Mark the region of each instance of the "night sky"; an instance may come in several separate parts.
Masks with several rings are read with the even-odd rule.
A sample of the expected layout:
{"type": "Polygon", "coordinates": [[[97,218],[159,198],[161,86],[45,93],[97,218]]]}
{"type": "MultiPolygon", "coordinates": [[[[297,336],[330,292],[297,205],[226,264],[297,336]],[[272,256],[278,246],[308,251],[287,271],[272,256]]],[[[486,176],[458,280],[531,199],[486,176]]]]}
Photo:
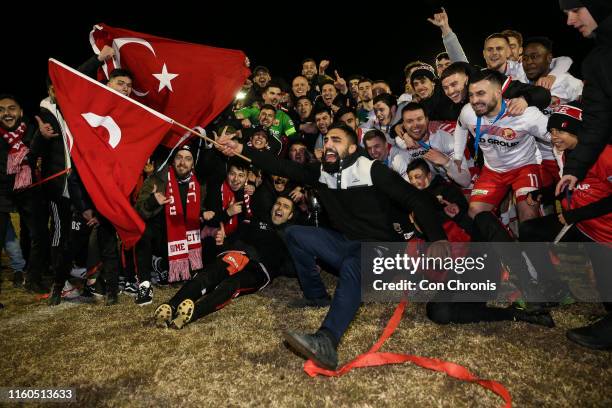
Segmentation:
{"type": "Polygon", "coordinates": [[[252,66],[264,65],[270,68],[273,76],[281,76],[289,80],[300,71],[300,62],[306,57],[331,60],[330,73],[336,68],[344,76],[359,72],[373,79],[389,80],[396,94],[400,94],[404,64],[416,58],[431,63],[434,56],[443,50],[439,29],[426,21],[442,3],[449,14],[450,25],[457,34],[471,63],[484,64],[481,51],[484,38],[489,34],[509,28],[522,32],[524,37],[546,35],[555,42],[554,55],[567,55],[575,59],[571,73],[580,77],[580,63],[592,45],[571,28],[567,27],[556,0],[513,1],[514,8],[507,8],[508,1],[405,1],[403,7],[394,2],[367,2],[363,5],[324,6],[319,3],[268,3],[263,1],[244,3],[232,2],[231,9],[211,8],[209,1],[198,5],[180,6],[178,1],[167,3],[150,3],[145,7],[126,6],[119,3],[105,5],[105,10],[85,12],[96,3],[84,4],[82,8],[56,6],[48,10],[38,9],[35,15],[31,8],[12,10],[3,17],[3,51],[0,91],[14,94],[21,99],[27,112],[37,108],[38,103],[45,95],[46,59],[52,57],[76,67],[93,54],[87,36],[95,23],[104,22],[109,25],[189,42],[243,50],[251,60],[252,66]]]}

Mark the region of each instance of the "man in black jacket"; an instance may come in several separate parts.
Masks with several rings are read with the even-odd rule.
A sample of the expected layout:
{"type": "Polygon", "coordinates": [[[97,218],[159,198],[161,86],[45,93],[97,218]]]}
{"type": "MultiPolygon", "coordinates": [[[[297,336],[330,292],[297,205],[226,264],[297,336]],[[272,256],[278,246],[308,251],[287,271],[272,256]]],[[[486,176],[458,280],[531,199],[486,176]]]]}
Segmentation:
{"type": "MultiPolygon", "coordinates": [[[[48,301],[53,305],[58,303],[61,298],[61,292],[68,277],[71,267],[71,255],[69,239],[71,227],[72,214],[67,182],[70,163],[68,140],[63,128],[65,124],[55,98],[54,88],[49,79],[47,80],[48,97],[41,101],[41,106],[40,116],[36,116],[39,128],[32,143],[32,156],[41,159],[41,176],[44,180],[49,177],[57,176],[44,183],[41,187],[44,195],[45,203],[49,202],[50,212],[55,227],[51,245],[52,249],[52,264],[55,275],[54,280],[54,290],[48,301]]],[[[48,222],[48,215],[44,221],[45,226],[48,222]]]]}
{"type": "Polygon", "coordinates": [[[154,316],[157,327],[180,329],[186,324],[221,309],[236,297],[253,293],[266,287],[273,279],[291,268],[291,258],[284,242],[284,227],[293,217],[295,205],[289,196],[281,195],[275,200],[274,204],[261,214],[254,218],[251,223],[241,225],[236,233],[226,240],[221,230],[216,236],[217,245],[222,245],[222,251],[213,263],[206,266],[206,270],[199,273],[191,280],[185,283],[181,289],[168,302],[161,305],[156,309],[154,316]]]}
{"type": "Polygon", "coordinates": [[[333,125],[324,138],[322,164],[317,163],[302,165],[286,160],[280,160],[264,152],[257,152],[226,137],[219,138],[219,149],[228,156],[242,153],[251,159],[254,165],[269,173],[288,177],[296,182],[312,186],[318,194],[320,201],[327,212],[333,229],[299,226],[287,228],[286,239],[305,296],[311,300],[325,299],[329,297],[316,266],[316,258],[339,270],[339,280],[329,311],[320,329],[314,334],[303,334],[287,331],[284,338],[301,354],[315,361],[319,366],[329,369],[335,369],[337,365],[337,345],[355,316],[361,302],[361,278],[360,255],[361,242],[374,241],[391,241],[396,238],[390,215],[390,199],[413,211],[427,238],[434,242],[430,248],[430,255],[445,256],[449,250],[444,231],[440,222],[429,210],[432,202],[429,196],[404,182],[402,178],[382,163],[359,155],[356,131],[344,125],[333,125]]]}
{"type": "MultiPolygon", "coordinates": [[[[47,238],[41,226],[42,224],[38,218],[42,212],[39,207],[40,202],[40,187],[26,188],[17,188],[15,181],[17,174],[7,174],[7,166],[9,162],[9,155],[11,151],[15,152],[18,144],[26,145],[19,149],[22,155],[30,145],[36,130],[36,126],[27,122],[20,104],[14,96],[5,94],[0,96],[0,158],[0,248],[4,247],[8,223],[10,219],[10,213],[16,208],[25,224],[30,235],[30,251],[28,259],[28,269],[26,279],[26,288],[39,293],[44,293],[48,290],[41,284],[42,273],[45,261],[44,254],[47,238]]],[[[33,174],[31,152],[29,152],[17,163],[20,169],[30,167],[29,172],[33,174]]]]}
{"type": "Polygon", "coordinates": [[[612,65],[612,3],[608,0],[559,0],[560,7],[567,13],[567,24],[575,27],[585,38],[595,38],[596,45],[582,62],[582,72],[585,84],[582,95],[583,109],[583,127],[578,136],[580,142],[564,167],[563,178],[558,182],[556,194],[560,193],[567,184],[572,190],[578,181],[583,179],[607,144],[612,144],[612,73],[610,69],[612,65]]]}

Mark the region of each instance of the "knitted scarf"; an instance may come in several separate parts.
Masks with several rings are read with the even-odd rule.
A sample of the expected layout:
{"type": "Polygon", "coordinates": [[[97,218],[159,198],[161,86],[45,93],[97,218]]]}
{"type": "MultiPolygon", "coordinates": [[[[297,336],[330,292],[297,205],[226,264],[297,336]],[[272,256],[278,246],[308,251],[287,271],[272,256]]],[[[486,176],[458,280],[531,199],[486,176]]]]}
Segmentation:
{"type": "MultiPolygon", "coordinates": [[[[223,210],[227,210],[231,203],[236,201],[243,201],[243,206],[246,219],[250,219],[252,215],[252,211],[250,207],[250,196],[245,193],[243,199],[241,200],[235,197],[235,193],[231,188],[227,180],[221,185],[222,204],[223,210]]],[[[230,218],[228,222],[224,226],[224,228],[226,235],[229,235],[235,231],[238,227],[239,222],[238,213],[230,218]]]]}
{"type": "Polygon", "coordinates": [[[16,175],[13,189],[16,190],[29,186],[32,182],[32,178],[31,169],[27,162],[26,156],[29,152],[29,148],[23,143],[22,139],[26,132],[27,126],[23,121],[16,130],[10,131],[0,128],[0,134],[9,145],[9,149],[7,161],[7,175],[16,175]]]}
{"type": "Polygon", "coordinates": [[[192,270],[201,269],[203,265],[201,252],[202,248],[200,237],[200,186],[196,178],[193,174],[180,183],[189,183],[188,188],[186,210],[182,205],[177,178],[173,169],[168,167],[168,187],[167,196],[171,201],[165,207],[167,232],[169,270],[169,282],[190,279],[190,264],[192,270]]]}

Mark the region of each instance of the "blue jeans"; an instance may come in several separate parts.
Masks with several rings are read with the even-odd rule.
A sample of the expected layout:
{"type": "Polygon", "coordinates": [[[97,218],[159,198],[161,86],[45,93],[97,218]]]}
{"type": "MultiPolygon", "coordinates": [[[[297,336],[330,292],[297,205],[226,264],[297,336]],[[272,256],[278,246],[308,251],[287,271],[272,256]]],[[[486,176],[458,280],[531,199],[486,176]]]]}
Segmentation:
{"type": "Polygon", "coordinates": [[[321,326],[333,334],[338,342],[353,319],[361,303],[361,272],[360,255],[361,243],[357,241],[351,241],[338,232],[329,229],[306,226],[291,226],[286,229],[286,241],[288,249],[292,256],[298,277],[305,297],[309,299],[322,298],[327,296],[327,290],[316,267],[316,259],[323,261],[338,271],[338,282],[330,308],[321,326]]]}
{"type": "Polygon", "coordinates": [[[13,224],[9,218],[7,229],[6,238],[4,248],[9,258],[9,267],[15,271],[22,272],[24,268],[26,263],[23,257],[19,241],[16,236],[13,224]]]}

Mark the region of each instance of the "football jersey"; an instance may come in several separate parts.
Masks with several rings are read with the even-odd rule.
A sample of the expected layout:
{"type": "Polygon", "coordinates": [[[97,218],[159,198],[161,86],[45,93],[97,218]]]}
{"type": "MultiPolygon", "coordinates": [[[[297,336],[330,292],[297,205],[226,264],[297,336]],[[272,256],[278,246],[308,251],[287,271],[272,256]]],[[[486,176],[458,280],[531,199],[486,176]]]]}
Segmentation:
{"type": "MultiPolygon", "coordinates": [[[[454,130],[454,126],[446,122],[441,122],[431,121],[429,124],[429,135],[428,140],[424,140],[424,143],[446,155],[452,158],[454,150],[454,139],[452,133],[454,130]]],[[[391,148],[389,156],[389,163],[391,168],[399,174],[406,180],[409,180],[405,170],[411,162],[421,157],[426,153],[428,149],[422,146],[412,149],[402,148],[397,145],[391,148]]],[[[436,174],[445,175],[445,170],[428,162],[431,168],[436,174]]],[[[398,138],[398,142],[402,139],[398,138]]]]}
{"type": "MultiPolygon", "coordinates": [[[[505,112],[494,124],[494,118],[482,116],[481,131],[479,145],[482,151],[485,166],[496,172],[503,172],[515,169],[530,164],[537,164],[541,163],[541,157],[537,148],[535,138],[550,142],[550,135],[547,130],[548,118],[535,107],[528,107],[522,115],[510,116],[505,112]]],[[[477,116],[470,103],[466,104],[461,111],[454,135],[454,160],[462,160],[469,131],[476,138],[477,116]]]]}

